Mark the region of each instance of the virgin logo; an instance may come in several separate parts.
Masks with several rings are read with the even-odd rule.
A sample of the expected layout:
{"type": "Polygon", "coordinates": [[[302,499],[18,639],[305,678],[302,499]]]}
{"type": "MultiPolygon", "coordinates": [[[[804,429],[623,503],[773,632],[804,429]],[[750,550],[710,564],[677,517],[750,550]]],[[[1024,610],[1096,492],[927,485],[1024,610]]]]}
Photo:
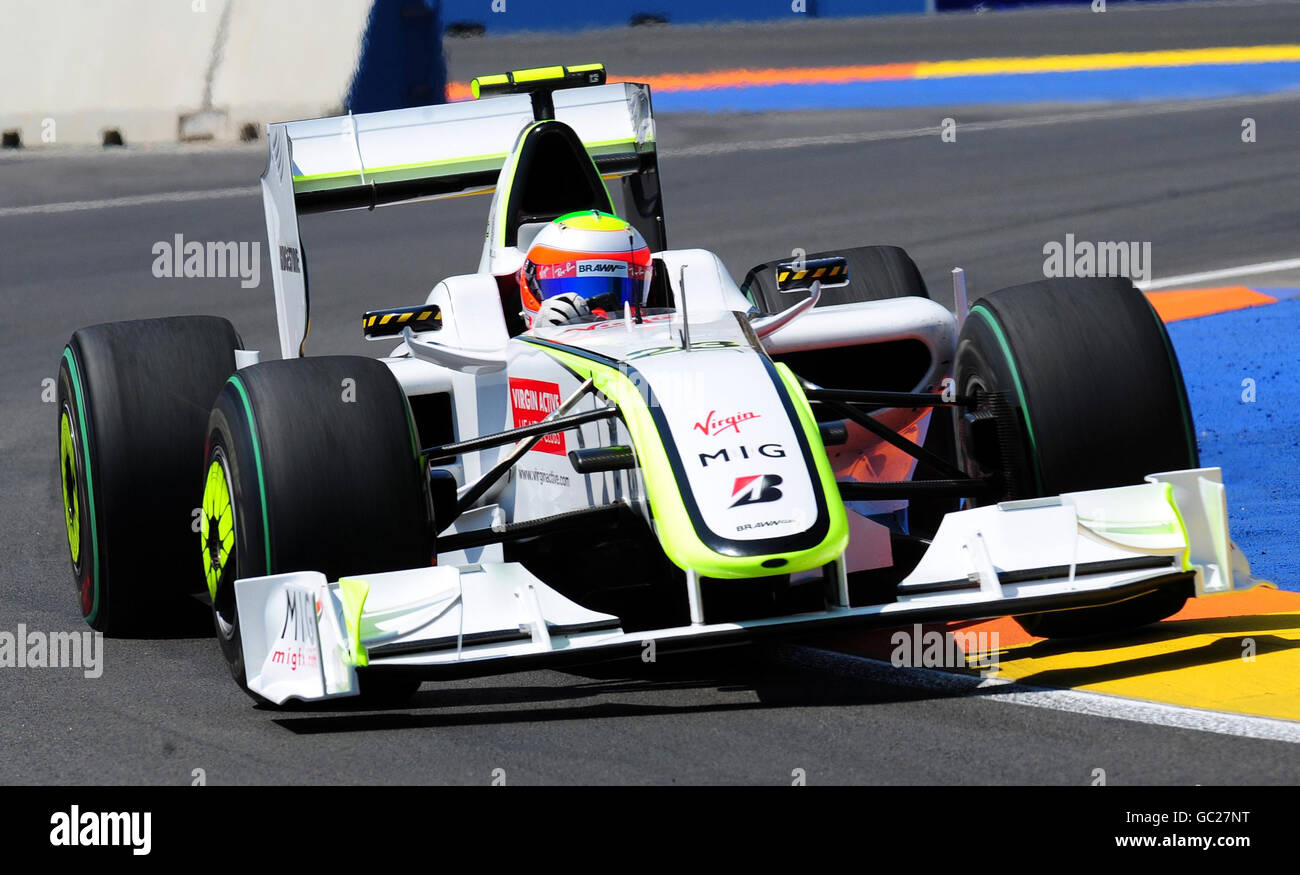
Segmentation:
{"type": "Polygon", "coordinates": [[[725,417],[718,417],[715,410],[711,410],[703,421],[694,424],[694,428],[708,436],[714,436],[730,430],[740,433],[739,427],[741,423],[761,417],[761,414],[754,412],[744,412],[725,417]]]}

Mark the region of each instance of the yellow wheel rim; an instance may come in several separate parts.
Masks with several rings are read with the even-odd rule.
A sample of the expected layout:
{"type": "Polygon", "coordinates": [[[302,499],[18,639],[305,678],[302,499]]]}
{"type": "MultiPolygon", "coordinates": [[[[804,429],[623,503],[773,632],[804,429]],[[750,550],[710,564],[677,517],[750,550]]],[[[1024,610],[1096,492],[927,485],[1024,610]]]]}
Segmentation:
{"type": "Polygon", "coordinates": [[[229,561],[234,543],[234,518],[229,483],[222,457],[219,453],[211,460],[205,483],[200,526],[201,546],[205,576],[210,596],[215,602],[217,586],[229,561]]]}
{"type": "Polygon", "coordinates": [[[76,463],[76,448],[73,438],[69,412],[65,408],[60,415],[60,462],[63,500],[65,511],[64,515],[72,561],[79,566],[80,554],[80,510],[76,463]]]}

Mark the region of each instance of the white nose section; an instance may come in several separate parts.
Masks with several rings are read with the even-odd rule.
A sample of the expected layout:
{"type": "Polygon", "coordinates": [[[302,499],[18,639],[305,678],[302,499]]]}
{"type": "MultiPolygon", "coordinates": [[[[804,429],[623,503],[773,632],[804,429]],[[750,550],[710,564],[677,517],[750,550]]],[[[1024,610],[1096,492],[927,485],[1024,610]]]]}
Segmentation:
{"type": "Polygon", "coordinates": [[[683,500],[694,503],[701,521],[717,538],[741,542],[792,536],[807,532],[818,519],[814,472],[804,454],[796,420],[787,410],[783,387],[778,386],[765,358],[747,349],[696,349],[688,353],[647,357],[634,362],[653,392],[651,403],[662,413],[681,463],[683,500]]]}

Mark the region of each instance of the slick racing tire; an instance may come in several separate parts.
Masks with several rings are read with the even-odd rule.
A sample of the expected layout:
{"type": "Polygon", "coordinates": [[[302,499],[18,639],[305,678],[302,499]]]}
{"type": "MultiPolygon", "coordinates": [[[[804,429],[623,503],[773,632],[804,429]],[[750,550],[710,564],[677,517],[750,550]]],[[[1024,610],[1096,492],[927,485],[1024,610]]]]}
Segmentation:
{"type": "MultiPolygon", "coordinates": [[[[849,281],[846,286],[823,288],[819,307],[913,296],[928,298],[929,294],[923,278],[912,259],[901,247],[886,245],[871,245],[807,254],[804,259],[810,261],[830,257],[843,257],[848,263],[849,281]]],[[[792,259],[784,258],[759,265],[750,270],[741,286],[753,303],[767,314],[781,312],[809,295],[807,291],[780,292],[777,283],[777,266],[792,259]]]]}
{"type": "Polygon", "coordinates": [[[223,383],[235,369],[234,352],[240,341],[230,322],[220,317],[188,316],[102,324],[76,330],[63,352],[57,379],[59,466],[63,512],[81,614],[90,626],[110,636],[166,633],[194,602],[187,596],[203,591],[202,571],[193,550],[193,528],[202,493],[198,484],[208,412],[223,383]]]}
{"type": "MultiPolygon", "coordinates": [[[[985,410],[987,432],[997,431],[997,441],[983,441],[983,458],[975,455],[975,441],[963,440],[961,457],[969,474],[1001,473],[1005,499],[1036,497],[1142,483],[1149,473],[1199,467],[1195,433],[1181,370],[1163,323],[1140,291],[1124,278],[1047,279],[994,292],[972,305],[959,337],[954,370],[957,392],[999,399],[985,410]]],[[[1178,585],[1112,605],[1016,617],[1029,633],[1045,637],[1068,637],[1113,632],[1153,623],[1178,611],[1187,598],[1186,586],[1178,585]]]]}
{"type": "MultiPolygon", "coordinates": [[[[221,650],[236,681],[248,691],[234,588],[235,579],[294,571],[320,571],[331,582],[345,576],[429,566],[435,553],[433,528],[412,417],[404,392],[386,365],[365,357],[327,356],[261,363],[238,371],[223,386],[209,417],[201,524],[203,570],[213,602],[214,623],[221,650]]],[[[403,676],[395,680],[373,670],[361,690],[363,697],[379,693],[386,702],[406,698],[419,687],[419,680],[403,676]]]]}

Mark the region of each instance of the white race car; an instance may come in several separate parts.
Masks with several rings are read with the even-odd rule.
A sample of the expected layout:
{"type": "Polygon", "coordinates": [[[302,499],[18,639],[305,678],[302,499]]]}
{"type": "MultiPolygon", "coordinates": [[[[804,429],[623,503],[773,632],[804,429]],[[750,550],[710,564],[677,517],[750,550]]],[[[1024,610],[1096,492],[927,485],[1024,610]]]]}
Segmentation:
{"type": "Polygon", "coordinates": [[[1182,377],[1161,320],[1127,279],[1047,280],[1001,290],[953,313],[931,299],[913,262],[900,248],[874,245],[759,264],[739,286],[711,251],[667,248],[649,87],[607,83],[601,64],[514,72],[475,80],[475,102],[268,125],[269,159],[263,182],[282,360],[261,362],[223,318],[179,317],[81,328],[65,348],[59,379],[60,466],[71,556],[84,618],[114,634],[173,623],[181,599],[196,591],[211,599],[219,643],[238,683],[269,702],[410,694],[421,681],[638,656],[651,640],[658,650],[702,648],[772,634],[1013,615],[1037,634],[1064,636],[1122,629],[1171,615],[1186,599],[1258,585],[1230,538],[1220,471],[1200,466],[1182,377]],[[386,357],[307,356],[308,266],[297,215],[428,200],[470,192],[493,193],[478,271],[441,280],[422,303],[363,315],[366,337],[397,344],[386,357]],[[524,327],[516,278],[532,238],[559,216],[589,210],[624,215],[655,251],[649,296],[633,305],[556,326],[524,327]],[[619,180],[618,205],[605,180],[619,180]]]}

